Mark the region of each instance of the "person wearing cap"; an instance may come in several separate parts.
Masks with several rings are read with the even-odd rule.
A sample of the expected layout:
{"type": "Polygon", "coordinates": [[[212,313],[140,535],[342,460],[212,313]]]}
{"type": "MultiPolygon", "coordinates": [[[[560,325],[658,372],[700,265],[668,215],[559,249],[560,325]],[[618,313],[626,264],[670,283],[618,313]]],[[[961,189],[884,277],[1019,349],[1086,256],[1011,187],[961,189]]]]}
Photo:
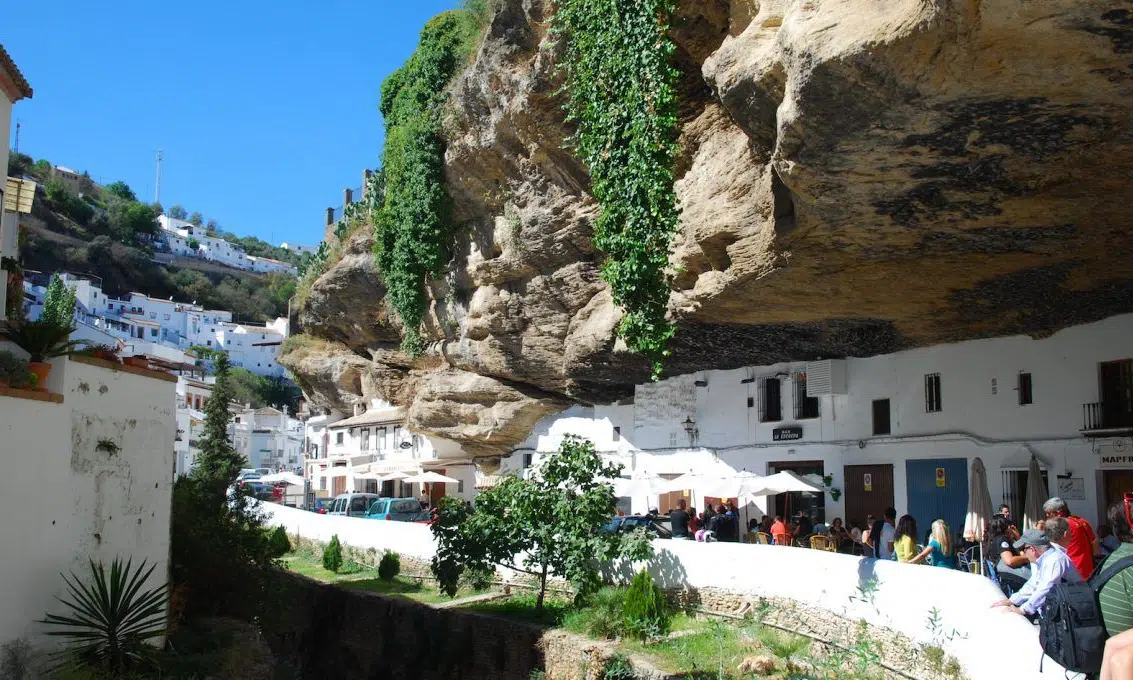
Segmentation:
{"type": "Polygon", "coordinates": [[[1083,580],[1066,552],[1065,548],[1052,540],[1048,533],[1058,534],[1055,539],[1064,539],[1066,533],[1065,520],[1059,522],[1048,522],[1045,530],[1031,529],[1024,531],[1020,539],[1015,542],[1013,547],[1023,553],[1033,565],[1032,574],[1022,588],[1008,599],[997,602],[992,607],[1004,607],[1009,611],[1030,617],[1040,615],[1047,596],[1054,585],[1064,580],[1070,582],[1079,582],[1083,580]]]}

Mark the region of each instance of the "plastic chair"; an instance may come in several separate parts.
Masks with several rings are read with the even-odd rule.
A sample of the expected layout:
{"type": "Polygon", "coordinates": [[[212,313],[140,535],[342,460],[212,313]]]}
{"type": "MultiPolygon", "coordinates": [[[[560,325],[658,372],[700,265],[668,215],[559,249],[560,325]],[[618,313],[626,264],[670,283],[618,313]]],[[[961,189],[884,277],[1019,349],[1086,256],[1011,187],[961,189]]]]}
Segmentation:
{"type": "Polygon", "coordinates": [[[975,574],[979,574],[979,563],[977,554],[978,546],[974,546],[957,554],[957,566],[960,570],[975,574]]]}
{"type": "Polygon", "coordinates": [[[833,552],[837,552],[837,544],[831,537],[822,535],[812,535],[809,540],[811,550],[812,549],[833,552]]]}
{"type": "Polygon", "coordinates": [[[773,537],[769,534],[765,532],[758,532],[756,535],[756,543],[764,545],[772,545],[774,541],[773,537]]]}
{"type": "Polygon", "coordinates": [[[792,546],[792,538],[790,534],[783,533],[781,534],[776,534],[774,537],[774,544],[784,546],[792,546]]]}

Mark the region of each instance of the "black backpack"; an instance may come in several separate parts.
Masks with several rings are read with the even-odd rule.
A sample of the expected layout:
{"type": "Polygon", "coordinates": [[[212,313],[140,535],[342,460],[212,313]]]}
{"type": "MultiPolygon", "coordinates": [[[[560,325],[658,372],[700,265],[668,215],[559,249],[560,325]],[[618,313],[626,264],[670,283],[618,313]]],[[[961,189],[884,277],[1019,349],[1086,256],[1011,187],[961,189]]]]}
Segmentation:
{"type": "Polygon", "coordinates": [[[1120,559],[1103,571],[1096,572],[1088,582],[1067,583],[1063,582],[1054,585],[1046,599],[1040,620],[1039,641],[1045,654],[1068,671],[1095,674],[1100,672],[1107,635],[1099,602],[1099,593],[1109,580],[1124,569],[1133,566],[1133,556],[1120,559]]]}

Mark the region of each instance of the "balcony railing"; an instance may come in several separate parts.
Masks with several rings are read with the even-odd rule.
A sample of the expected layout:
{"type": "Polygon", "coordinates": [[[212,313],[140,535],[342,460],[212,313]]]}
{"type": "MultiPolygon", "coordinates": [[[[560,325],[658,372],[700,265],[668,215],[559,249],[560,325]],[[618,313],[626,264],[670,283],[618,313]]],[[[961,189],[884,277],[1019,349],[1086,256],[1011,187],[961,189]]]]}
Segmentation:
{"type": "Polygon", "coordinates": [[[1083,426],[1082,431],[1086,432],[1128,429],[1133,430],[1133,405],[1127,404],[1111,404],[1103,402],[1097,402],[1083,404],[1083,426]]]}

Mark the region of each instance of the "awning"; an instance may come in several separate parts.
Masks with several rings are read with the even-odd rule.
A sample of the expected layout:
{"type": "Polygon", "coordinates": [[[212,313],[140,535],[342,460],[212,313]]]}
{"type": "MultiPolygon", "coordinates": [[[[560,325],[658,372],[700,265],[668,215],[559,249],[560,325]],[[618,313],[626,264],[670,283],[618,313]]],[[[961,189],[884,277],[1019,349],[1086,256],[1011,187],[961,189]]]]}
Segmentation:
{"type": "Polygon", "coordinates": [[[1002,461],[1000,468],[1008,470],[1012,469],[1019,470],[1028,470],[1031,462],[1032,454],[1038,461],[1040,469],[1051,470],[1053,467],[1050,462],[1043,457],[1032,452],[1030,448],[1024,445],[1017,448],[1015,452],[1002,461]]]}
{"type": "Polygon", "coordinates": [[[368,466],[367,472],[382,475],[394,472],[406,472],[418,475],[421,471],[421,467],[419,463],[412,461],[398,461],[396,462],[381,462],[373,463],[368,466]]]}

